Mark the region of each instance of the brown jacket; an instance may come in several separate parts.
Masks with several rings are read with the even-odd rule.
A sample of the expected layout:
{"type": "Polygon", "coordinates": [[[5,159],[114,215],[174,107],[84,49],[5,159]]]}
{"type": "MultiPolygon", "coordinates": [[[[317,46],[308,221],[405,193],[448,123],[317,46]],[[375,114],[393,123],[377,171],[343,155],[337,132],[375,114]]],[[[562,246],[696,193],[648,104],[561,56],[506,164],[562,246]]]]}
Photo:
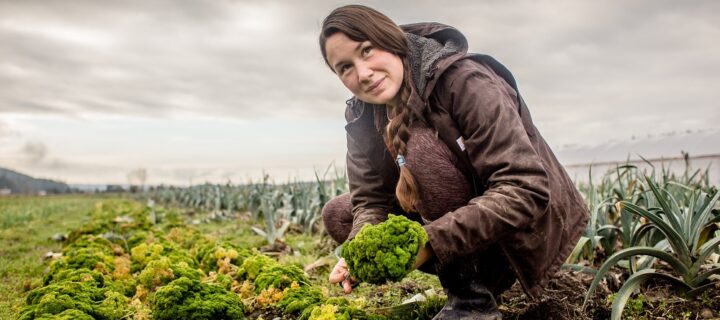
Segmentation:
{"type": "MultiPolygon", "coordinates": [[[[460,168],[475,188],[475,197],[467,204],[424,226],[438,261],[443,265],[498,242],[527,293],[536,296],[550,277],[557,271],[571,251],[585,228],[588,218],[587,209],[578,191],[532,122],[527,106],[517,92],[515,81],[507,69],[489,56],[467,53],[467,41],[457,29],[435,23],[403,25],[409,37],[411,74],[415,87],[408,103],[416,118],[434,128],[439,136],[462,161],[460,168]]],[[[386,219],[387,213],[397,207],[394,192],[399,173],[398,168],[383,142],[384,127],[388,123],[385,106],[367,104],[354,98],[347,101],[346,126],[348,147],[347,165],[353,209],[353,226],[351,239],[365,222],[375,224],[386,219]]]]}

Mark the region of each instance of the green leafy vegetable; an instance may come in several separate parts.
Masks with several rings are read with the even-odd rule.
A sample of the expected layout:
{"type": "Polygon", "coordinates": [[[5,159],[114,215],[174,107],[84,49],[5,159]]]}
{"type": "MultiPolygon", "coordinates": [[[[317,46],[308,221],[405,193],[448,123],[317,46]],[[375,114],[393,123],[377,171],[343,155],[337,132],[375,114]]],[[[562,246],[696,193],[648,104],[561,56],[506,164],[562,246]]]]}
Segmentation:
{"type": "Polygon", "coordinates": [[[288,290],[278,304],[279,307],[284,309],[285,312],[290,313],[297,313],[301,312],[309,307],[322,303],[325,299],[325,297],[321,291],[315,287],[305,286],[294,288],[288,290]]]}
{"type": "Polygon", "coordinates": [[[345,258],[352,276],[361,281],[376,284],[384,283],[389,280],[397,281],[405,277],[411,268],[420,249],[427,242],[427,235],[420,224],[402,216],[390,214],[388,220],[377,225],[365,225],[354,239],[344,244],[341,255],[345,258]]]}
{"type": "Polygon", "coordinates": [[[99,280],[88,273],[84,280],[76,281],[65,281],[48,285],[30,292],[26,300],[27,305],[21,313],[19,319],[33,319],[46,317],[59,318],[67,318],[74,316],[81,319],[85,318],[106,319],[121,319],[126,317],[130,314],[128,306],[129,299],[121,294],[103,286],[105,280],[99,280]]]}
{"type": "Polygon", "coordinates": [[[289,288],[292,283],[295,282],[299,284],[306,284],[310,281],[301,269],[294,265],[286,265],[275,264],[271,265],[265,266],[257,276],[255,282],[256,291],[259,292],[272,286],[280,290],[285,288],[289,288]]]}
{"type": "Polygon", "coordinates": [[[239,296],[220,287],[215,285],[203,283],[198,280],[192,280],[186,277],[182,277],[160,288],[150,299],[153,311],[152,317],[156,320],[197,319],[197,320],[224,319],[244,319],[244,306],[239,296]]]}

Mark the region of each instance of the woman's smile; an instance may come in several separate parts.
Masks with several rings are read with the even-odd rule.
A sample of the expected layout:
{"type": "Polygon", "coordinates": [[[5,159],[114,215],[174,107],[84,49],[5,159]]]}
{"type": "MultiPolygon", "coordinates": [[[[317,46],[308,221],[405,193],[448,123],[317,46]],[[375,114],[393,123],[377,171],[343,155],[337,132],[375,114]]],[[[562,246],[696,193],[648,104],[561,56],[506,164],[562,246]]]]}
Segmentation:
{"type": "Polygon", "coordinates": [[[382,85],[384,82],[385,77],[382,77],[382,78],[378,80],[366,89],[366,92],[373,95],[376,95],[381,92],[384,87],[382,85]]]}

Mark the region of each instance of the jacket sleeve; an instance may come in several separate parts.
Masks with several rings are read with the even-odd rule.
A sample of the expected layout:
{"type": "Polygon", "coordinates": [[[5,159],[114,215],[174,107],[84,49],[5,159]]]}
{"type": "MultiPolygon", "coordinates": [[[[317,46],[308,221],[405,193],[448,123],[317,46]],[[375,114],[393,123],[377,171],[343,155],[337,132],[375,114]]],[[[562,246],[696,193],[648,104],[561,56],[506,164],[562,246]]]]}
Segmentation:
{"type": "Polygon", "coordinates": [[[432,247],[439,261],[444,265],[461,256],[486,249],[490,245],[501,240],[503,236],[515,230],[521,230],[531,225],[533,221],[544,214],[549,201],[548,177],[522,123],[514,97],[503,84],[502,80],[480,65],[471,68],[455,69],[451,75],[445,78],[447,82],[441,84],[441,99],[447,103],[464,139],[464,144],[473,167],[480,179],[484,191],[481,195],[470,200],[468,204],[453,211],[425,226],[432,247]]]}
{"type": "Polygon", "coordinates": [[[372,107],[365,107],[358,119],[353,120],[346,126],[347,134],[347,150],[346,165],[351,196],[353,223],[348,239],[354,238],[364,224],[377,224],[387,219],[388,212],[391,210],[394,199],[394,188],[387,181],[397,174],[387,168],[393,168],[393,164],[388,155],[384,144],[378,135],[372,120],[374,116],[372,107]]]}

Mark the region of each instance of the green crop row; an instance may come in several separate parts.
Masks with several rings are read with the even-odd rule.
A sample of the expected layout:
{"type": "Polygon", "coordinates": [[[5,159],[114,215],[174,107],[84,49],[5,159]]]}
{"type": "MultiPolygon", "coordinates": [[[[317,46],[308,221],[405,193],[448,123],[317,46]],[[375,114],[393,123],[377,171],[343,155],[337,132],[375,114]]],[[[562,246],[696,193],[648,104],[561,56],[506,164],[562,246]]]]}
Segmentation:
{"type": "Polygon", "coordinates": [[[274,310],[291,319],[385,319],[384,315],[368,313],[363,301],[331,296],[326,288],[313,285],[300,265],[281,263],[246,244],[215,240],[183,222],[183,217],[176,212],[159,207],[150,207],[131,200],[110,200],[98,204],[93,212],[91,222],[69,232],[60,256],[50,262],[39,287],[29,291],[18,319],[241,319],[262,314],[262,310],[274,310]]]}
{"type": "Polygon", "coordinates": [[[330,165],[322,175],[316,172],[314,181],[297,181],[280,184],[273,183],[269,175],[265,175],[262,181],[240,185],[227,184],[223,185],[213,184],[205,184],[183,188],[179,187],[165,186],[155,187],[148,191],[147,196],[154,201],[166,206],[175,206],[207,213],[203,221],[220,220],[233,217],[233,214],[240,212],[249,212],[253,221],[260,219],[264,222],[264,229],[254,228],[255,232],[263,236],[270,244],[281,237],[292,225],[304,232],[315,235],[321,228],[319,223],[323,206],[331,199],[348,191],[347,179],[345,173],[330,165]],[[328,177],[333,168],[334,177],[328,177]]]}

